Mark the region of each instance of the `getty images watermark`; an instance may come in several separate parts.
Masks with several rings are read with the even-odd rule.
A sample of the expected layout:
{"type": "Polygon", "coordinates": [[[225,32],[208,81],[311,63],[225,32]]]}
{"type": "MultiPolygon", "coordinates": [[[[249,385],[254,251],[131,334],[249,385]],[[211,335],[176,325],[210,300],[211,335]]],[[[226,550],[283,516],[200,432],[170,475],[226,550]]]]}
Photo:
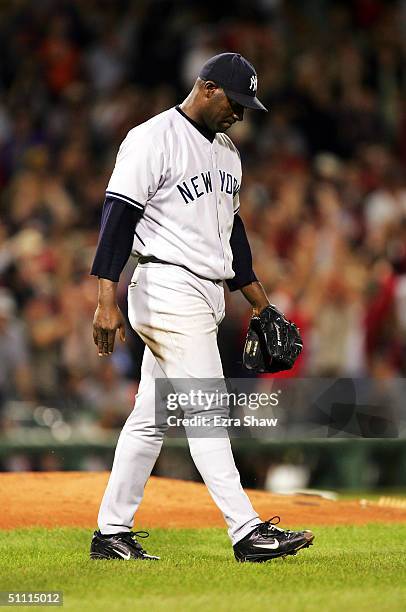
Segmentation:
{"type": "Polygon", "coordinates": [[[184,433],[198,437],[221,437],[225,436],[282,440],[312,438],[406,438],[406,379],[336,378],[309,377],[304,378],[259,378],[234,379],[155,379],[155,426],[173,437],[184,437],[184,433]]]}
{"type": "Polygon", "coordinates": [[[273,388],[268,384],[262,390],[255,381],[239,379],[235,385],[233,379],[157,379],[155,388],[156,426],[173,437],[183,437],[183,431],[189,436],[200,437],[225,437],[229,435],[239,437],[252,437],[251,430],[261,430],[268,431],[277,429],[279,425],[279,417],[274,412],[280,403],[281,389],[273,388]]]}
{"type": "Polygon", "coordinates": [[[281,390],[272,393],[260,392],[246,392],[227,391],[216,389],[212,391],[204,391],[200,389],[191,389],[187,391],[169,393],[166,397],[166,407],[168,411],[188,410],[188,416],[178,416],[178,414],[168,414],[166,421],[168,426],[211,427],[240,427],[244,426],[253,427],[276,427],[278,423],[278,418],[272,417],[260,417],[255,414],[245,414],[241,416],[232,416],[219,413],[215,410],[229,410],[231,406],[252,411],[256,411],[261,408],[278,406],[281,390]]]}

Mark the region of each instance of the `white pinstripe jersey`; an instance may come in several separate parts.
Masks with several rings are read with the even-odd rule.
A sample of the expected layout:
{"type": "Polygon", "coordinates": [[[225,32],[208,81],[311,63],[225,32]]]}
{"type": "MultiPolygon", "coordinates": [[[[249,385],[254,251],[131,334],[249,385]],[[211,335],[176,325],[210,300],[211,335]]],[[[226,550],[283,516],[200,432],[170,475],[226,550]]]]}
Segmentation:
{"type": "Polygon", "coordinates": [[[105,194],[130,203],[144,212],[136,227],[133,248],[134,255],[152,256],[170,263],[186,266],[193,272],[208,279],[228,279],[234,277],[232,266],[232,254],[229,242],[233,224],[233,217],[239,208],[239,192],[242,174],[240,158],[236,148],[228,136],[222,133],[217,133],[212,143],[183,115],[173,107],[131,130],[121,144],[114,169],[105,194]]]}

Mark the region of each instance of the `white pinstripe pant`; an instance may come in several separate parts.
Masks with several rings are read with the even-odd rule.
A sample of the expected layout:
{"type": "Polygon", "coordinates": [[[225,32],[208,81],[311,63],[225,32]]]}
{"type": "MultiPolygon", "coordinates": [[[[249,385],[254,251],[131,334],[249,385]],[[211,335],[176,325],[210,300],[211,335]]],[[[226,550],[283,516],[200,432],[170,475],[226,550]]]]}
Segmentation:
{"type": "MultiPolygon", "coordinates": [[[[110,478],[99,511],[98,522],[101,533],[108,534],[132,530],[135,513],[142,499],[145,486],[162,447],[165,426],[157,426],[155,410],[155,378],[184,379],[223,379],[222,366],[217,344],[217,328],[224,316],[224,292],[222,283],[201,279],[181,267],[166,264],[146,263],[136,268],[128,293],[128,309],[130,324],[146,343],[141,373],[141,380],[134,407],[123,428],[117,446],[110,478]]],[[[240,482],[240,477],[235,465],[227,432],[223,429],[221,437],[188,437],[190,453],[212,497],[224,516],[232,543],[238,542],[261,522],[240,482]]]]}

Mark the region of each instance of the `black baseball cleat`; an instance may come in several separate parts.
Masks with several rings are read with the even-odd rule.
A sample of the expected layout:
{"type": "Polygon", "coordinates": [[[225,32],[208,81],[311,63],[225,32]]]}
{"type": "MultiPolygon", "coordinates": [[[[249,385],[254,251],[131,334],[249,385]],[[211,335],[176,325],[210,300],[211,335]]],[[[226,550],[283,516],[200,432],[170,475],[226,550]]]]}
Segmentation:
{"type": "Polygon", "coordinates": [[[300,531],[283,530],[275,525],[280,522],[280,517],[275,516],[259,525],[249,534],[233,546],[235,558],[240,562],[263,562],[288,555],[292,555],[296,554],[298,550],[308,547],[313,543],[314,536],[312,532],[308,530],[300,531]]]}
{"type": "Polygon", "coordinates": [[[100,531],[95,531],[92,540],[90,550],[90,558],[95,560],[98,559],[114,559],[129,560],[133,559],[150,560],[159,560],[160,557],[149,555],[136,540],[136,536],[143,538],[149,537],[149,533],[144,531],[136,532],[122,532],[112,535],[102,535],[100,531]]]}

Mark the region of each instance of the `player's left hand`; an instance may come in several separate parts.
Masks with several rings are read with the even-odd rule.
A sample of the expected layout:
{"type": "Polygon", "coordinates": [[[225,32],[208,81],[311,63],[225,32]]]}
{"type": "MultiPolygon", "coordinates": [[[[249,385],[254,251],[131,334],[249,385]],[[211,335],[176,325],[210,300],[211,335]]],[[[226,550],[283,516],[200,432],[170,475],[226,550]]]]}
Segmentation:
{"type": "Polygon", "coordinates": [[[95,312],[93,323],[93,338],[95,343],[98,348],[98,354],[103,357],[109,355],[113,352],[116,333],[118,329],[120,340],[125,342],[125,321],[122,313],[117,305],[101,305],[99,304],[95,312]]]}
{"type": "Polygon", "coordinates": [[[260,373],[265,372],[274,373],[291,369],[302,350],[303,343],[299,330],[293,322],[287,320],[283,314],[274,305],[270,304],[258,314],[252,317],[247,334],[243,355],[243,364],[247,369],[260,373]]]}

